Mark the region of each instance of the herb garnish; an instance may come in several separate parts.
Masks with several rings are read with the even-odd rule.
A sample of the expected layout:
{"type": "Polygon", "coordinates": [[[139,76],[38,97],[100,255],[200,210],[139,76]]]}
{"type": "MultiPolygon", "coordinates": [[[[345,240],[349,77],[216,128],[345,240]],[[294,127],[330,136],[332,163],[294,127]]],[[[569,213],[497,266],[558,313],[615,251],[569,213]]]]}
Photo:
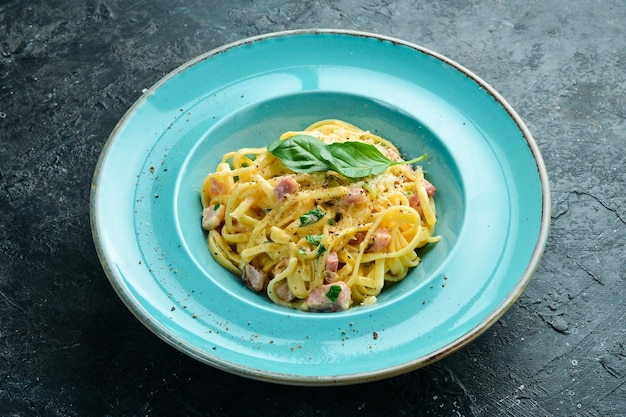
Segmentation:
{"type": "Polygon", "coordinates": [[[307,242],[314,246],[318,246],[321,243],[323,236],[322,234],[318,235],[306,235],[305,239],[306,239],[307,242]]]}
{"type": "Polygon", "coordinates": [[[336,302],[340,294],[342,289],[341,286],[337,285],[332,285],[329,289],[328,293],[326,295],[332,302],[336,302]]]}
{"type": "MultiPolygon", "coordinates": [[[[308,235],[305,237],[306,241],[312,245],[317,247],[316,254],[317,258],[321,255],[326,251],[326,247],[322,244],[321,243],[323,239],[323,234],[318,234],[320,235],[308,235]]],[[[303,249],[305,248],[301,248],[299,252],[302,256],[306,255],[306,250],[303,249]]]]}
{"type": "Polygon", "coordinates": [[[318,207],[315,208],[305,213],[299,217],[301,226],[306,226],[314,223],[318,221],[322,218],[324,217],[325,213],[318,207]]]}
{"type": "Polygon", "coordinates": [[[375,145],[355,141],[339,142],[327,144],[314,137],[306,135],[296,135],[284,140],[278,140],[269,144],[268,151],[281,160],[286,167],[296,172],[303,173],[319,172],[333,170],[351,179],[361,178],[371,175],[378,175],[391,166],[402,164],[412,164],[424,160],[426,155],[407,161],[392,161],[385,157],[375,145]]]}

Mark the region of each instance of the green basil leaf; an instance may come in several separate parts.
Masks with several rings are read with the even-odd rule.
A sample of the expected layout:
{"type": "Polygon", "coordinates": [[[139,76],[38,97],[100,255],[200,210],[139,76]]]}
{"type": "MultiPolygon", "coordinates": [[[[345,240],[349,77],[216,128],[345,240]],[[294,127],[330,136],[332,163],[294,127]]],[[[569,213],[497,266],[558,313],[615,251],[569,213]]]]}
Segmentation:
{"type": "Polygon", "coordinates": [[[346,142],[340,143],[338,142],[327,145],[322,154],[332,163],[334,170],[341,173],[349,178],[359,178],[371,175],[377,175],[383,172],[393,163],[387,158],[373,145],[361,142],[346,142]]]}
{"type": "Polygon", "coordinates": [[[390,166],[401,164],[410,164],[426,159],[426,154],[409,161],[391,161],[374,145],[361,142],[352,141],[327,144],[316,138],[306,135],[296,135],[285,140],[279,140],[272,143],[268,146],[268,151],[280,159],[286,167],[296,172],[305,173],[318,172],[332,170],[341,174],[350,179],[354,179],[382,173],[390,166]]]}
{"type": "Polygon", "coordinates": [[[281,160],[286,167],[296,172],[303,173],[319,172],[331,169],[323,159],[321,155],[321,151],[324,147],[324,143],[318,139],[307,135],[296,135],[285,140],[278,140],[272,143],[268,147],[268,151],[281,160]]]}
{"type": "Polygon", "coordinates": [[[336,302],[341,292],[342,288],[340,285],[332,285],[329,289],[328,293],[326,295],[332,302],[336,302]]]}

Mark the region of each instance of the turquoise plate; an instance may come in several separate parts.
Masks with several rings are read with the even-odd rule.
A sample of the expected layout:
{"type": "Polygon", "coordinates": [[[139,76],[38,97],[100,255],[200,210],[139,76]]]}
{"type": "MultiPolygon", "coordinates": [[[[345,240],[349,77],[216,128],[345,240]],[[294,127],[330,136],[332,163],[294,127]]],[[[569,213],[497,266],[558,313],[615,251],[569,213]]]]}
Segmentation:
{"type": "Polygon", "coordinates": [[[536,144],[520,117],[490,86],[462,66],[434,52],[400,40],[361,32],[322,30],[306,30],[269,34],[226,45],[186,63],[144,93],[118,124],[105,145],[95,171],[91,194],[92,235],[104,269],[116,292],[136,317],[160,338],[199,361],[245,377],[288,384],[323,385],[359,383],[400,374],[434,362],[466,345],[493,324],[516,300],[530,280],[545,247],[550,217],[550,202],[546,170],[536,144]],[[285,131],[299,129],[324,118],[340,118],[390,139],[408,156],[430,155],[423,165],[429,179],[435,184],[440,242],[421,251],[422,262],[402,282],[383,291],[376,305],[330,314],[307,313],[273,305],[267,299],[244,288],[239,279],[223,269],[211,258],[200,223],[200,186],[225,152],[243,147],[264,146],[285,131]]]}

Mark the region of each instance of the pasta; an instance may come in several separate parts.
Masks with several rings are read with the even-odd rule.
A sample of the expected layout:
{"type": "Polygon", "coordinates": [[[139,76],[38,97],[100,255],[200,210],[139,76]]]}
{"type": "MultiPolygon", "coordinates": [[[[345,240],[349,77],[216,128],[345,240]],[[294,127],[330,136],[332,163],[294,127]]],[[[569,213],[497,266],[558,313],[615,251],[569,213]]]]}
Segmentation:
{"type": "Polygon", "coordinates": [[[395,162],[381,173],[360,178],[349,178],[333,170],[323,170],[316,172],[295,172],[266,148],[246,148],[225,154],[215,170],[206,177],[201,190],[202,226],[208,232],[207,241],[211,254],[220,265],[239,276],[248,288],[266,294],[272,302],[283,306],[313,311],[341,311],[353,306],[373,304],[386,283],[401,281],[421,261],[415,250],[440,239],[433,234],[436,221],[436,213],[433,198],[435,187],[424,178],[423,170],[404,163],[397,148],[387,140],[339,120],[322,120],[299,132],[286,132],[279,139],[283,141],[303,135],[316,138],[324,144],[358,142],[374,145],[388,160],[395,162]]]}

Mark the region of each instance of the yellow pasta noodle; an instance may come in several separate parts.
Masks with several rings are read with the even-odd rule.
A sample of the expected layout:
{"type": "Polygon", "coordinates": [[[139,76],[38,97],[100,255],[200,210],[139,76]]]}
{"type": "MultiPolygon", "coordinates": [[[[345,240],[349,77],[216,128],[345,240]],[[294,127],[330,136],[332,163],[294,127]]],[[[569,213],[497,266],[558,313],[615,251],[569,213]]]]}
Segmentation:
{"type": "Polygon", "coordinates": [[[436,188],[424,178],[423,169],[404,163],[397,148],[389,141],[341,120],[322,120],[301,131],[284,133],[279,140],[305,135],[319,139],[323,144],[361,142],[375,146],[388,160],[397,162],[376,175],[368,175],[361,178],[349,178],[333,170],[322,170],[318,172],[295,172],[266,148],[247,148],[225,154],[215,170],[206,177],[201,190],[201,200],[203,208],[202,227],[208,231],[207,242],[212,255],[220,265],[242,278],[244,284],[252,290],[266,294],[275,304],[312,311],[340,311],[356,305],[373,305],[386,283],[401,281],[421,261],[416,250],[439,239],[434,233],[436,213],[433,197],[436,188]]]}

